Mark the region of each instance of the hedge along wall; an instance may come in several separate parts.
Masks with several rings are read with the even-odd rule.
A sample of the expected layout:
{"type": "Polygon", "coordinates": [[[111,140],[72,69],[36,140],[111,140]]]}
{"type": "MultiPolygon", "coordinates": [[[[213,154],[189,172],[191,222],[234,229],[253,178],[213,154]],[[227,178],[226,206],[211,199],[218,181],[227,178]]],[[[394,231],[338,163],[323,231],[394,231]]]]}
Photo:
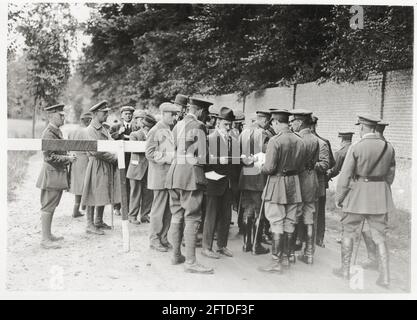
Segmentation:
{"type": "MultiPolygon", "coordinates": [[[[255,92],[249,95],[244,99],[239,99],[237,94],[231,94],[213,97],[209,97],[216,105],[225,106],[244,111],[248,119],[253,117],[256,110],[267,108],[276,107],[291,109],[296,108],[304,108],[312,110],[319,119],[317,131],[322,136],[331,141],[333,151],[338,150],[340,142],[337,136],[338,131],[345,130],[359,131],[355,125],[357,113],[364,112],[374,113],[390,123],[385,132],[386,139],[393,144],[396,152],[397,168],[397,175],[392,188],[396,206],[401,209],[411,210],[411,176],[413,100],[412,93],[412,70],[397,70],[371,76],[368,81],[338,84],[329,82],[321,84],[312,83],[300,84],[288,87],[269,88],[260,92],[255,92]]],[[[359,133],[354,135],[354,141],[359,140],[359,133]]],[[[336,185],[332,183],[331,190],[336,185]]]]}

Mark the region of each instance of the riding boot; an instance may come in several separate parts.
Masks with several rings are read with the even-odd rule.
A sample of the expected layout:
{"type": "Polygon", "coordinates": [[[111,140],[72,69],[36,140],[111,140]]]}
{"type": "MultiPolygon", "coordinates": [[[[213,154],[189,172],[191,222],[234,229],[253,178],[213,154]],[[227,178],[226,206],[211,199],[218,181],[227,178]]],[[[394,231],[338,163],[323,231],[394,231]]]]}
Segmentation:
{"type": "Polygon", "coordinates": [[[341,241],[341,268],[333,270],[333,274],[344,279],[345,280],[349,280],[350,278],[350,270],[351,258],[353,250],[353,239],[344,237],[341,241]]]}
{"type": "Polygon", "coordinates": [[[259,224],[258,233],[256,233],[256,223],[253,223],[252,227],[253,237],[253,243],[252,254],[255,255],[267,254],[271,251],[267,248],[266,248],[261,244],[263,235],[264,223],[264,219],[260,218],[259,224]]]}
{"type": "Polygon", "coordinates": [[[196,246],[197,234],[199,226],[199,222],[186,222],[184,231],[185,247],[186,259],[184,267],[185,272],[194,273],[208,274],[212,274],[214,271],[212,268],[206,267],[197,262],[195,252],[196,246]]]}
{"type": "Polygon", "coordinates": [[[253,221],[253,217],[248,217],[242,221],[243,239],[244,242],[243,247],[243,252],[251,252],[253,247],[252,244],[252,235],[253,221]]]}
{"type": "Polygon", "coordinates": [[[94,224],[94,211],[95,207],[93,206],[87,206],[87,210],[86,214],[87,218],[87,223],[86,232],[88,233],[100,235],[104,235],[104,232],[96,227],[94,224]]]}
{"type": "Polygon", "coordinates": [[[369,269],[378,270],[377,254],[376,253],[377,250],[376,245],[372,238],[371,232],[369,231],[363,231],[362,234],[367,249],[368,259],[362,263],[360,265],[365,269],[369,269]]]}
{"type": "Polygon", "coordinates": [[[389,288],[390,284],[389,260],[389,256],[388,249],[385,241],[376,245],[377,251],[379,270],[380,273],[376,283],[378,285],[385,288],[389,288]]]}
{"type": "Polygon", "coordinates": [[[295,225],[295,230],[294,237],[293,242],[294,240],[294,250],[297,251],[301,251],[302,249],[304,237],[304,231],[305,227],[304,223],[299,223],[295,225]]]}
{"type": "Polygon", "coordinates": [[[171,262],[174,265],[180,264],[185,262],[185,257],[182,255],[181,250],[181,244],[183,236],[183,223],[171,223],[170,227],[170,231],[172,240],[173,252],[173,256],[171,262]]]}
{"type": "Polygon", "coordinates": [[[293,239],[293,233],[284,232],[284,245],[282,261],[282,265],[287,268],[291,267],[290,266],[290,263],[295,263],[295,256],[293,251],[292,254],[293,255],[291,258],[291,254],[293,239]]]}
{"type": "Polygon", "coordinates": [[[97,206],[96,209],[96,213],[95,226],[100,229],[111,230],[112,228],[106,224],[104,223],[103,218],[104,210],[104,206],[97,206]]]}
{"type": "Polygon", "coordinates": [[[287,233],[288,252],[288,259],[290,264],[294,264],[296,263],[295,248],[295,238],[296,238],[294,233],[287,233]]]}
{"type": "Polygon", "coordinates": [[[281,261],[283,253],[284,241],[284,235],[282,234],[273,233],[272,250],[272,259],[271,263],[266,266],[262,267],[259,267],[258,270],[263,272],[274,273],[282,274],[282,268],[281,261]]]}
{"type": "Polygon", "coordinates": [[[307,229],[306,236],[306,244],[305,248],[304,253],[300,258],[300,260],[307,264],[313,264],[314,244],[314,242],[313,225],[307,225],[306,228],[307,229]]]}

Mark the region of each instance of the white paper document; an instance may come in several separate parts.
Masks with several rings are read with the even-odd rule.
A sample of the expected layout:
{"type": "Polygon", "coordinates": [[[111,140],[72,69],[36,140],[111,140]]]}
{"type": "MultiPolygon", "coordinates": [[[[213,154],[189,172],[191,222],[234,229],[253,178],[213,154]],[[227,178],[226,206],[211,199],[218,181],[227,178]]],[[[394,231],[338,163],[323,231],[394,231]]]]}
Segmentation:
{"type": "Polygon", "coordinates": [[[205,175],[207,179],[212,180],[216,180],[214,181],[220,180],[220,179],[225,177],[225,175],[221,175],[217,173],[214,171],[209,171],[211,172],[206,172],[205,175]]]}

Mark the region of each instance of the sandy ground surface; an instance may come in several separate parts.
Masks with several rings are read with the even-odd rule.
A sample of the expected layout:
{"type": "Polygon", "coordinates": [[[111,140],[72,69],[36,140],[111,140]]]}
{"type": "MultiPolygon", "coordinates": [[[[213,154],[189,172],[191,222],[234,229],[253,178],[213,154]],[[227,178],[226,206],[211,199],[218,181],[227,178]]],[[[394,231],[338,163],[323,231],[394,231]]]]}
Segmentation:
{"type": "MultiPolygon", "coordinates": [[[[156,292],[195,292],[284,293],[403,293],[409,291],[409,269],[408,258],[394,252],[391,258],[392,280],[392,287],[389,291],[376,286],[377,273],[365,271],[363,281],[363,289],[352,290],[347,283],[332,276],[332,269],[340,263],[339,245],[335,241],[337,234],[336,230],[328,230],[326,237],[326,248],[317,248],[314,266],[309,266],[299,262],[283,275],[272,275],[259,272],[256,267],[269,263],[269,255],[257,256],[241,252],[242,240],[237,234],[237,225],[231,225],[229,247],[234,253],[233,259],[224,257],[219,260],[211,260],[202,256],[198,248],[197,256],[200,262],[215,268],[215,275],[196,275],[183,272],[182,266],[171,266],[170,261],[170,253],[161,253],[150,250],[148,244],[148,235],[149,223],[136,226],[130,224],[131,244],[131,251],[125,254],[122,249],[121,224],[120,216],[114,218],[115,230],[106,232],[106,236],[94,236],[85,234],[85,218],[73,219],[71,215],[74,196],[65,192],[56,212],[53,227],[54,234],[65,236],[62,249],[49,251],[40,248],[40,228],[39,201],[40,191],[34,187],[42,162],[41,154],[37,153],[31,158],[25,179],[16,192],[16,199],[8,204],[8,216],[7,291],[107,291],[156,292]]],[[[110,208],[106,206],[105,221],[110,224],[110,208]]],[[[359,254],[359,260],[365,256],[363,242],[359,254]]]]}

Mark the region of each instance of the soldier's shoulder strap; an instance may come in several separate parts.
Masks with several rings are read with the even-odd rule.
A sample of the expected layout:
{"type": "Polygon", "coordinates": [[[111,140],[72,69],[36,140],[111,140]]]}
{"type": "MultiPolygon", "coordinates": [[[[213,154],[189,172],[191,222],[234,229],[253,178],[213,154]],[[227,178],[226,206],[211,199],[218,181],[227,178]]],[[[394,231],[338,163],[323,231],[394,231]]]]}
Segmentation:
{"type": "Polygon", "coordinates": [[[384,146],[379,156],[375,162],[369,170],[368,173],[369,176],[376,167],[379,163],[383,157],[387,149],[388,145],[387,141],[384,141],[384,146]]]}

